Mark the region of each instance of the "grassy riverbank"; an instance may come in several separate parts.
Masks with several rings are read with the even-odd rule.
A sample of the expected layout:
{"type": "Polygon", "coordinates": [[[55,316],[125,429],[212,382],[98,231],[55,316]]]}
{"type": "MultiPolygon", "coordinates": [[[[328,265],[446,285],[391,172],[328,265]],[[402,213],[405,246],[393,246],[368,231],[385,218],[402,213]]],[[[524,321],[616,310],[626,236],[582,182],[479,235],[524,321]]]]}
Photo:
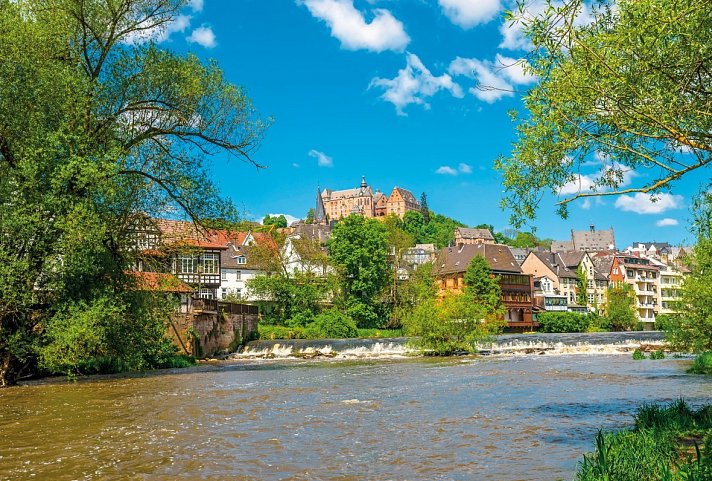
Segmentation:
{"type": "Polygon", "coordinates": [[[642,406],[636,415],[634,428],[615,432],[599,432],[596,438],[596,452],[584,456],[575,478],[576,481],[685,481],[712,480],[712,405],[708,405],[694,411],[685,401],[680,400],[667,406],[647,405],[642,406]]]}
{"type": "MultiPolygon", "coordinates": [[[[326,336],[317,330],[306,327],[292,327],[272,325],[265,325],[259,324],[258,329],[259,339],[263,340],[314,339],[323,339],[332,337],[334,336],[326,336]]],[[[374,329],[376,328],[367,329],[357,328],[357,338],[381,338],[402,337],[404,334],[402,329],[374,329]]]]}

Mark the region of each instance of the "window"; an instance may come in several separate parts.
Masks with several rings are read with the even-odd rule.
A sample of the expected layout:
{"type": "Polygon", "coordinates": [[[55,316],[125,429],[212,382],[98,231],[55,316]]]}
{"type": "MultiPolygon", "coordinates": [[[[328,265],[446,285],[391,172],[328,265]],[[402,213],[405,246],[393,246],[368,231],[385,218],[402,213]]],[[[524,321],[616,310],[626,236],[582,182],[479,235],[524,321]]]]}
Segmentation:
{"type": "Polygon", "coordinates": [[[221,291],[221,298],[224,299],[227,297],[227,290],[226,288],[222,288],[221,291]]]}
{"type": "Polygon", "coordinates": [[[588,289],[593,288],[593,280],[589,279],[588,282],[588,286],[586,287],[590,288],[588,289]]]}
{"type": "Polygon", "coordinates": [[[217,274],[219,270],[218,254],[212,253],[204,253],[202,257],[203,265],[203,274],[217,274]]]}
{"type": "Polygon", "coordinates": [[[627,273],[627,277],[630,278],[634,278],[635,274],[633,270],[628,270],[627,273]]]}
{"type": "Polygon", "coordinates": [[[237,260],[237,264],[246,264],[246,258],[243,256],[238,256],[236,260],[237,260]]]}
{"type": "Polygon", "coordinates": [[[236,271],[236,280],[241,280],[241,271],[237,270],[239,271],[236,271]]]}
{"type": "Polygon", "coordinates": [[[206,288],[201,288],[200,290],[199,297],[202,299],[214,299],[214,293],[212,289],[206,288]]]}
{"type": "Polygon", "coordinates": [[[187,255],[179,255],[177,264],[178,268],[178,273],[186,273],[191,274],[197,272],[198,260],[197,256],[187,255]]]}
{"type": "Polygon", "coordinates": [[[227,275],[227,270],[223,269],[221,271],[221,280],[223,281],[227,281],[228,276],[227,275]]]}
{"type": "Polygon", "coordinates": [[[594,300],[594,294],[588,294],[588,302],[589,304],[593,304],[594,300]]]}

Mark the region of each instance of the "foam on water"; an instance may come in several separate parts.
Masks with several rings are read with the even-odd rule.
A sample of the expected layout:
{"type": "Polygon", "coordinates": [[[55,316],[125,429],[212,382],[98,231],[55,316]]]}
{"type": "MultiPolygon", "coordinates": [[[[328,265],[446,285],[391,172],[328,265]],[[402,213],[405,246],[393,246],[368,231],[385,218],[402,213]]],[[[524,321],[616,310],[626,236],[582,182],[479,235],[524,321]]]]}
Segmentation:
{"type": "MultiPolygon", "coordinates": [[[[481,344],[478,354],[495,356],[510,355],[624,354],[639,349],[650,350],[665,349],[662,333],[656,332],[623,332],[619,333],[540,334],[509,334],[497,336],[494,342],[481,344]]],[[[417,355],[417,351],[409,346],[407,337],[386,339],[295,340],[265,341],[256,341],[249,343],[241,352],[231,355],[232,359],[394,359],[417,355]]]]}

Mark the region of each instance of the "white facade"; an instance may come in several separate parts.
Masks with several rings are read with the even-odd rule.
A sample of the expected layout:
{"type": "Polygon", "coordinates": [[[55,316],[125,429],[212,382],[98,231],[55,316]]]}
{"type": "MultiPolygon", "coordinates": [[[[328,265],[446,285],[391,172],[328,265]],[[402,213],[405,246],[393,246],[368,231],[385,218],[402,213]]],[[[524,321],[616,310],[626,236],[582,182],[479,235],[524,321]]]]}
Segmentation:
{"type": "Polygon", "coordinates": [[[264,272],[252,269],[242,269],[221,267],[221,282],[218,291],[218,299],[222,300],[230,296],[235,296],[244,301],[257,301],[258,299],[250,293],[247,282],[264,272]]]}

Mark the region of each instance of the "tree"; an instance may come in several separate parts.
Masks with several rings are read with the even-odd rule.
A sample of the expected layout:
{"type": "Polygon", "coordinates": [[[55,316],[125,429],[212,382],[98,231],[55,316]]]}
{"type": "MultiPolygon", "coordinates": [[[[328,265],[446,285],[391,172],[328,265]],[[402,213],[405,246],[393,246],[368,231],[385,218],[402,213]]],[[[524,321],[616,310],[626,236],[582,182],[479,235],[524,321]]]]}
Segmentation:
{"type": "Polygon", "coordinates": [[[517,126],[517,140],[510,156],[499,158],[495,165],[504,175],[505,197],[502,204],[512,210],[512,222],[516,225],[535,217],[537,206],[546,190],[558,196],[559,214],[566,218],[568,203],[585,197],[634,193],[655,195],[670,189],[675,180],[709,163],[712,158],[712,97],[709,87],[712,83],[712,58],[708,52],[712,39],[712,3],[681,0],[627,0],[604,3],[593,11],[591,23],[582,22],[582,10],[588,5],[582,0],[568,0],[562,4],[553,0],[547,0],[547,8],[538,16],[527,13],[523,2],[509,17],[512,22],[521,22],[533,48],[527,61],[521,65],[539,81],[525,96],[524,101],[528,114],[517,126]],[[585,170],[592,162],[601,164],[594,172],[585,170]]]}
{"type": "Polygon", "coordinates": [[[286,217],[284,215],[274,216],[270,216],[268,213],[263,219],[262,224],[266,226],[274,226],[277,228],[286,228],[288,224],[286,217]]]}
{"type": "Polygon", "coordinates": [[[235,218],[234,206],[220,198],[204,164],[205,157],[220,152],[250,162],[264,130],[243,90],[226,81],[216,63],[203,64],[194,55],[180,56],[157,48],[148,36],[166,27],[186,2],[175,0],[9,0],[0,1],[0,176],[0,360],[0,387],[16,382],[17,377],[34,372],[39,364],[53,371],[72,370],[98,356],[110,356],[110,365],[133,369],[156,366],[155,355],[163,341],[147,335],[150,342],[127,342],[133,335],[116,335],[122,331],[141,332],[140,325],[163,332],[168,306],[149,301],[153,294],[137,292],[133,279],[124,273],[134,260],[132,230],[144,216],[179,212],[194,220],[235,218]],[[74,351],[64,348],[84,341],[95,348],[74,351]],[[121,324],[106,324],[115,312],[121,312],[121,324]],[[102,306],[111,306],[104,318],[96,317],[102,306]],[[64,335],[81,332],[81,339],[64,335]]]}
{"type": "Polygon", "coordinates": [[[359,215],[353,214],[340,220],[334,228],[328,246],[331,259],[340,279],[342,300],[346,307],[348,315],[361,327],[376,327],[380,321],[379,299],[390,279],[390,269],[387,261],[388,251],[388,229],[377,219],[367,219],[359,215]]]}
{"type": "Polygon", "coordinates": [[[576,280],[577,284],[577,303],[582,306],[587,306],[588,302],[587,291],[588,283],[588,279],[586,270],[583,264],[579,264],[577,271],[577,276],[576,280]]]}
{"type": "Polygon", "coordinates": [[[421,212],[415,211],[409,211],[404,214],[403,219],[403,229],[408,233],[415,239],[418,237],[423,228],[425,224],[424,217],[421,212]]]}
{"type": "Polygon", "coordinates": [[[704,190],[695,200],[691,210],[694,215],[692,230],[697,239],[696,244],[691,254],[685,260],[691,271],[684,281],[682,288],[681,313],[672,316],[669,323],[667,337],[677,349],[694,352],[700,352],[712,349],[712,193],[708,190],[704,190]]]}
{"type": "Polygon", "coordinates": [[[421,195],[420,204],[420,212],[422,216],[424,224],[428,224],[430,221],[430,212],[427,203],[427,196],[425,192],[424,191],[421,195]]]}
{"type": "Polygon", "coordinates": [[[307,213],[305,221],[306,224],[313,224],[315,220],[315,210],[314,208],[310,208],[307,213]]]}
{"type": "Polygon", "coordinates": [[[466,270],[464,277],[464,287],[463,294],[473,302],[483,306],[488,316],[497,316],[502,314],[501,289],[497,278],[492,275],[491,270],[487,261],[483,256],[476,255],[472,259],[466,270]]]}
{"type": "Polygon", "coordinates": [[[635,328],[639,321],[637,311],[635,305],[635,294],[632,287],[628,284],[623,284],[608,289],[605,311],[607,324],[611,330],[631,330],[635,328]]]}

